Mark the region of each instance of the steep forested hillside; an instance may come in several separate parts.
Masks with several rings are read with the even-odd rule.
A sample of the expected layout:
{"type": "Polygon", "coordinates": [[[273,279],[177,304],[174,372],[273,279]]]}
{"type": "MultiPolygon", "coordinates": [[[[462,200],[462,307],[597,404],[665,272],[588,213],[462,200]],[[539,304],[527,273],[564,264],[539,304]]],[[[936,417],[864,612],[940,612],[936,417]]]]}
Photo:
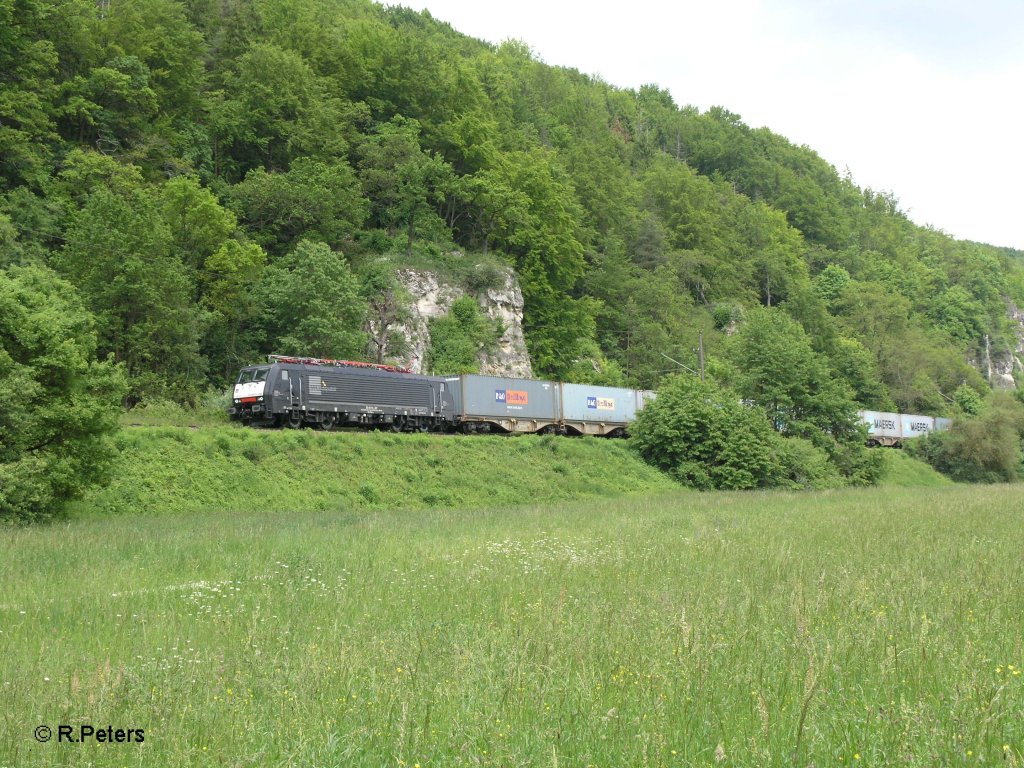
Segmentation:
{"type": "MultiPolygon", "coordinates": [[[[941,413],[957,388],[987,386],[966,360],[1010,349],[1013,339],[1006,299],[1024,303],[1021,253],[957,240],[910,223],[891,194],[860,189],[813,152],[765,129],[752,129],[727,110],[681,107],[658,86],[622,90],[578,72],[544,65],[522,44],[485,45],[419,13],[352,0],[0,0],[0,266],[29,263],[47,267],[74,285],[95,318],[100,352],[124,364],[131,377],[132,399],[164,396],[186,401],[267,351],[367,357],[366,308],[395,292],[393,267],[407,263],[433,265],[486,281],[486,264],[505,259],[516,267],[525,295],[527,340],[537,374],[648,387],[676,360],[692,365],[699,332],[713,357],[724,351],[726,332],[758,305],[781,307],[797,321],[834,376],[865,406],[941,413]]],[[[729,378],[729,354],[721,355],[722,377],[729,378]]]]}

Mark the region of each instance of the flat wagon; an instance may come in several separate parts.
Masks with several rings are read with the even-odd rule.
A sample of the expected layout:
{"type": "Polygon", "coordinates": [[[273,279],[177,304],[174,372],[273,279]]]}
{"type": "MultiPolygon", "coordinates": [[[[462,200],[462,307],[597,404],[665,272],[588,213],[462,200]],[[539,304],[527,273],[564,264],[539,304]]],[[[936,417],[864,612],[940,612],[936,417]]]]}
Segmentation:
{"type": "Polygon", "coordinates": [[[556,382],[465,374],[460,376],[446,378],[453,398],[456,424],[465,432],[496,431],[515,433],[531,433],[560,430],[560,385],[556,382]]]}

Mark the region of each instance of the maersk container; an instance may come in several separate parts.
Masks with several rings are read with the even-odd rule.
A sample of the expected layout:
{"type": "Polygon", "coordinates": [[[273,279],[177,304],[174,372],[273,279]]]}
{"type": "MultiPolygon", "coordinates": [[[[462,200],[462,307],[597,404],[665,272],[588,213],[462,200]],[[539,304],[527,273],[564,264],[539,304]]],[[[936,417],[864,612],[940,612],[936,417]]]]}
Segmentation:
{"type": "Polygon", "coordinates": [[[902,430],[902,435],[904,440],[919,437],[927,434],[935,430],[935,421],[934,417],[919,415],[905,414],[901,414],[902,430]]]}
{"type": "Polygon", "coordinates": [[[545,381],[465,374],[458,377],[447,377],[455,402],[456,419],[466,428],[471,430],[479,427],[496,426],[502,430],[510,432],[536,432],[559,423],[560,411],[560,388],[558,383],[545,381]]]}
{"type": "Polygon", "coordinates": [[[902,437],[903,435],[900,429],[900,415],[887,413],[880,411],[860,411],[860,417],[867,426],[867,433],[872,437],[902,437]]]}
{"type": "Polygon", "coordinates": [[[902,439],[901,414],[885,412],[861,411],[860,415],[862,419],[868,426],[869,439],[883,445],[892,445],[898,443],[902,439]]]}
{"type": "Polygon", "coordinates": [[[638,408],[642,406],[642,394],[636,390],[610,387],[566,383],[561,385],[562,421],[568,432],[580,434],[606,435],[623,429],[627,424],[635,419],[638,408]]]}

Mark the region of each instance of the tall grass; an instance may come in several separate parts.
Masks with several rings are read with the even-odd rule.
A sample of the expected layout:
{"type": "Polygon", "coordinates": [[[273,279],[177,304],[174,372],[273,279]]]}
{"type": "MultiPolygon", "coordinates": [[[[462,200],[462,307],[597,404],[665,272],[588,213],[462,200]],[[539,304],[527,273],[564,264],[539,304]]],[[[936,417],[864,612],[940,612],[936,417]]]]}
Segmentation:
{"type": "Polygon", "coordinates": [[[89,518],[44,528],[0,531],[0,765],[187,766],[560,766],[1019,765],[1024,747],[1024,651],[1021,638],[1024,495],[1018,486],[848,490],[815,493],[669,494],[612,501],[418,511],[339,509],[282,514],[261,507],[192,515],[89,518]],[[31,735],[37,724],[82,723],[146,729],[143,745],[37,744],[31,735]]]}

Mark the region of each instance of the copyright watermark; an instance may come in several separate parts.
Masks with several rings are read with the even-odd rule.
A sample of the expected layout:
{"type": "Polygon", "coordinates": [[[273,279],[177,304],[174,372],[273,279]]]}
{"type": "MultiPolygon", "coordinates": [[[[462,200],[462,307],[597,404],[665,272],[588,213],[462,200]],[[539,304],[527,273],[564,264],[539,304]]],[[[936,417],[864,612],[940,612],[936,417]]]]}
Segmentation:
{"type": "Polygon", "coordinates": [[[145,728],[117,728],[111,725],[103,726],[94,726],[90,724],[84,724],[76,726],[64,724],[58,724],[55,730],[47,725],[40,725],[34,729],[34,738],[41,743],[47,743],[56,738],[56,743],[143,743],[145,739],[145,728]]]}

